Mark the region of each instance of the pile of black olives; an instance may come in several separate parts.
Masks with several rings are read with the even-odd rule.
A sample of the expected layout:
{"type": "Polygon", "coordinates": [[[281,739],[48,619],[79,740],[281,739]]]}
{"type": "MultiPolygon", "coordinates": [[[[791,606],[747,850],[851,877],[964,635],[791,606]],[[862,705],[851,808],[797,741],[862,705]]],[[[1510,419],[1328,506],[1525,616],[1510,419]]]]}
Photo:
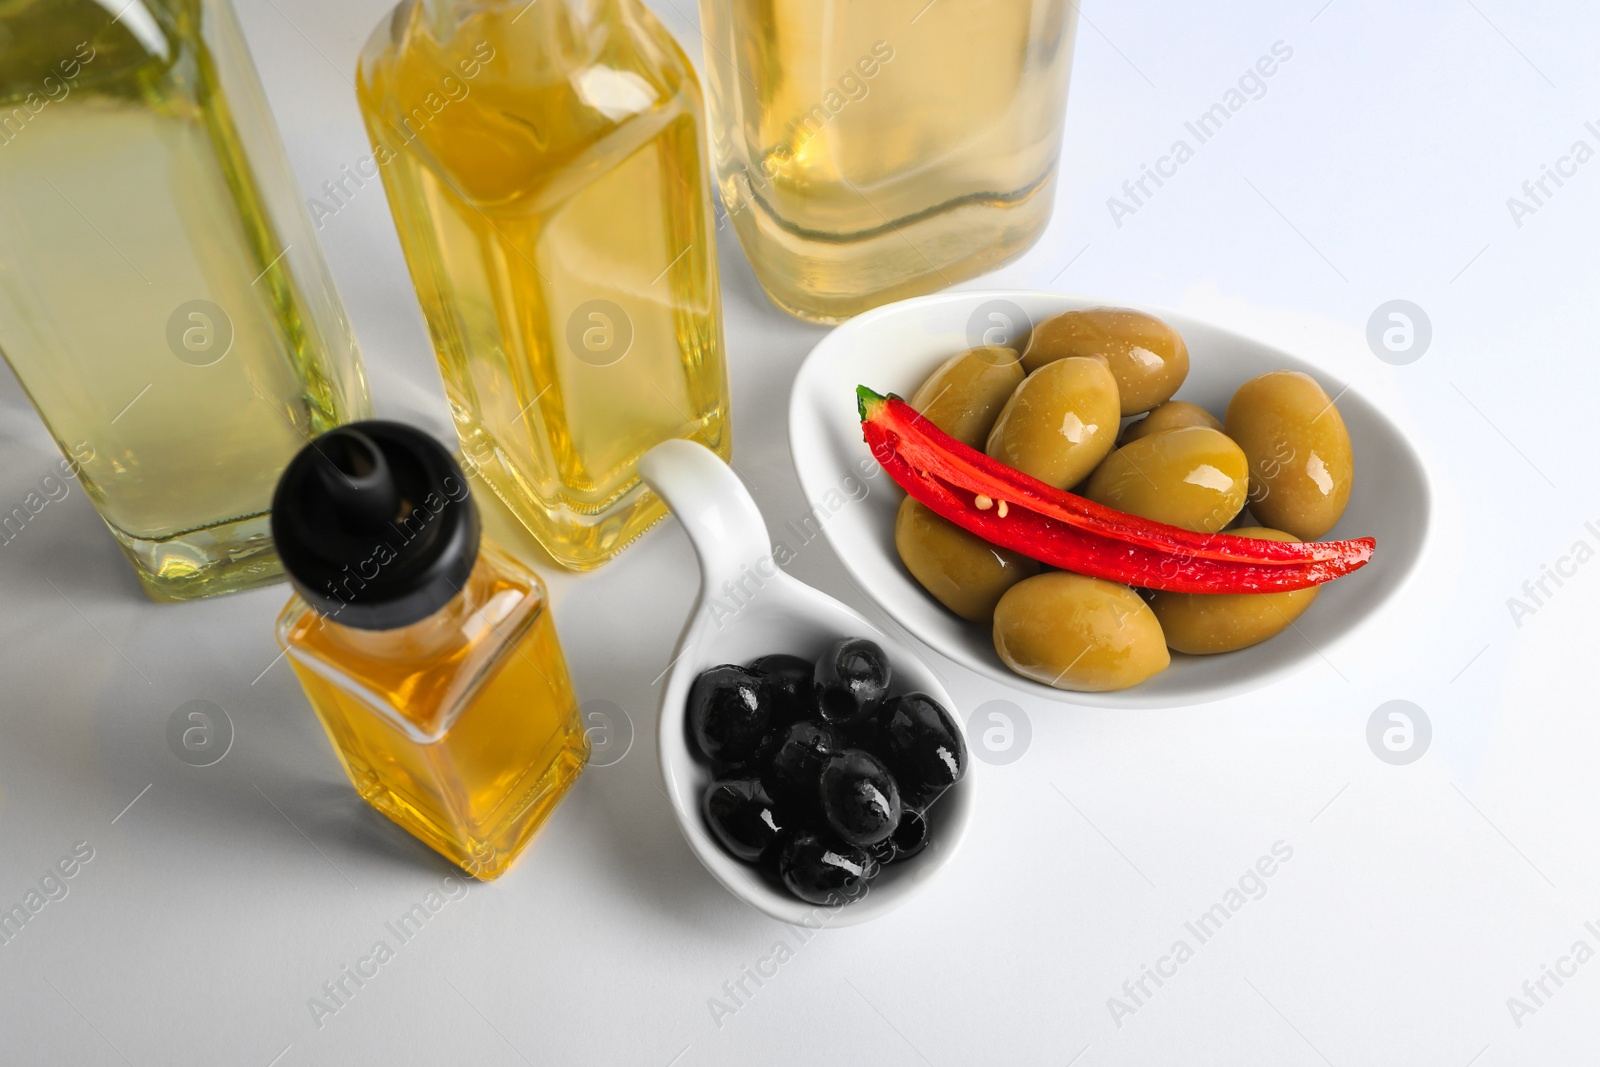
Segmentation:
{"type": "Polygon", "coordinates": [[[917,855],[928,843],[927,811],[966,771],[968,755],[960,729],[945,707],[921,692],[890,696],[891,668],[881,647],[866,639],[841,639],[829,647],[815,663],[787,653],[764,656],[747,666],[723,665],[708,669],[695,680],[689,695],[687,723],[694,749],[713,766],[714,777],[703,798],[703,814],[713,834],[729,854],[764,868],[798,898],[815,904],[840,904],[859,898],[883,866],[917,855]]]}

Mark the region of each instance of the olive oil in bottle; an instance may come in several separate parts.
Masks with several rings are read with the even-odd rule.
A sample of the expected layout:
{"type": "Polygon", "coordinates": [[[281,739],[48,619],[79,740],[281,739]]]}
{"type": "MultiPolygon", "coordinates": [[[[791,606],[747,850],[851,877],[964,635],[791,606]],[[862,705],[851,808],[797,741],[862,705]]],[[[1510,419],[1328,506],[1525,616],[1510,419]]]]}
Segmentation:
{"type": "Polygon", "coordinates": [[[755,272],[773,302],[802,318],[832,323],[887,302],[944,287],[997,267],[1031,247],[1050,217],[1078,11],[1074,0],[701,0],[714,150],[722,199],[755,272]]]}
{"type": "Polygon", "coordinates": [[[331,431],[307,446],[287,468],[273,502],[273,532],[296,594],[280,616],[277,637],[356,790],[370,804],[468,873],[487,881],[504,872],[576,779],[590,751],[540,578],[481,538],[479,518],[464,475],[444,447],[416,430],[391,422],[367,421],[331,431]]]}
{"type": "Polygon", "coordinates": [[[88,0],[21,0],[0,6],[0,348],[62,449],[79,464],[82,484],[152,598],[188,599],[278,580],[281,574],[269,536],[267,506],[280,471],[307,438],[367,410],[359,356],[287,165],[234,17],[225,0],[139,0],[111,7],[88,0]]]}
{"type": "Polygon", "coordinates": [[[656,442],[677,437],[695,439],[726,457],[730,454],[727,386],[698,82],[680,48],[638,0],[404,0],[369,40],[358,67],[358,97],[403,247],[433,340],[466,458],[557,561],[576,570],[599,566],[665,513],[636,474],[635,461],[656,442]]]}

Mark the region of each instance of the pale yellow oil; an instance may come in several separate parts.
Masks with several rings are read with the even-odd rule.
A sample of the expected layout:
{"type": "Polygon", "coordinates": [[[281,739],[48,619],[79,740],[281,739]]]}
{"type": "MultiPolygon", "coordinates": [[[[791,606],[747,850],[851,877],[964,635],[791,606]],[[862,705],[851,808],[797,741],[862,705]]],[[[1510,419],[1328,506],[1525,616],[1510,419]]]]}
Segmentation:
{"type": "Polygon", "coordinates": [[[1026,250],[1043,231],[1051,211],[1076,23],[1077,4],[1068,0],[700,0],[711,100],[713,145],[722,200],[759,279],[774,302],[803,318],[832,323],[892,300],[932,291],[996,267],[1026,250]]]}
{"type": "Polygon", "coordinates": [[[376,30],[359,63],[358,98],[439,362],[466,458],[550,554],[567,568],[586,569],[606,562],[665,512],[636,475],[637,458],[661,440],[689,437],[729,456],[728,394],[698,83],[680,49],[637,0],[551,0],[460,6],[407,1],[376,30]]]}
{"type": "Polygon", "coordinates": [[[296,596],[279,620],[279,639],[355,788],[369,803],[468,873],[489,881],[505,871],[574,782],[588,759],[588,742],[542,586],[532,574],[494,550],[485,550],[460,596],[434,616],[396,631],[362,631],[325,620],[296,596]]]}
{"type": "Polygon", "coordinates": [[[80,481],[153,597],[182,600],[278,579],[266,518],[277,475],[306,439],[365,409],[364,384],[339,381],[329,362],[356,358],[341,315],[330,332],[319,332],[264,203],[212,54],[201,41],[201,21],[212,13],[198,4],[133,5],[114,23],[115,8],[72,0],[0,6],[0,76],[0,348],[64,451],[83,462],[80,481]],[[67,79],[60,60],[77,54],[77,77],[67,79]]]}

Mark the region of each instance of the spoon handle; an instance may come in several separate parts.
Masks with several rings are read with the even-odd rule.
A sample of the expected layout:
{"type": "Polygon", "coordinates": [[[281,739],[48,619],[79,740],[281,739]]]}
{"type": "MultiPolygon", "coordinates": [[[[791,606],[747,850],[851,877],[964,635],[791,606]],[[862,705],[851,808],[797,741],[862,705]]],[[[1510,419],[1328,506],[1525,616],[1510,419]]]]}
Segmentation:
{"type": "Polygon", "coordinates": [[[770,537],[760,511],[740,478],[721,458],[698,442],[676,439],[657,444],[640,459],[637,467],[644,482],[664,501],[683,526],[700,561],[703,588],[719,589],[725,581],[734,580],[772,554],[770,537]]]}

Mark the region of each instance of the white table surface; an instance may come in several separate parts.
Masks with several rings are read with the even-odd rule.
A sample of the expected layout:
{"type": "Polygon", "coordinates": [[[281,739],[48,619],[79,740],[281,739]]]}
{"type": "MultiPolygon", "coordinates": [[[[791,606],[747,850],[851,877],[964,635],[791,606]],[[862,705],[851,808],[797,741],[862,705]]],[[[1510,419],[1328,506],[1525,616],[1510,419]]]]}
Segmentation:
{"type": "MultiPolygon", "coordinates": [[[[80,841],[94,856],[0,954],[0,1060],[8,1064],[629,1064],[870,1063],[1497,1065],[1594,1062],[1600,961],[1569,959],[1578,940],[1600,951],[1600,721],[1592,696],[1600,518],[1591,418],[1600,385],[1599,160],[1586,163],[1518,226],[1505,202],[1581,139],[1600,149],[1599,13],[1589,3],[1458,0],[1086,4],[1056,214],[1043,240],[1019,262],[971,285],[1042,287],[1179,308],[1304,353],[1400,413],[1438,488],[1433,544],[1418,580],[1356,639],[1296,678],[1241,698],[1181,711],[1121,713],[1015,698],[1032,731],[1020,759],[984,771],[975,829],[958,863],[903,911],[861,927],[800,937],[721,891],[688,852],[655,785],[655,682],[689,608],[698,573],[683,535],[670,520],[596,575],[545,573],[580,696],[623,708],[637,735],[624,759],[589,771],[510,874],[448,902],[404,945],[385,926],[442,885],[449,869],[356,799],[287,668],[272,664],[281,587],[177,608],[148,604],[80,491],[46,509],[0,556],[0,905],[17,901],[80,841]],[[1294,52],[1254,99],[1119,228],[1105,203],[1280,40],[1294,52]],[[237,736],[221,763],[193,768],[167,747],[168,717],[190,699],[225,707],[237,736]],[[1433,344],[1408,366],[1379,361],[1365,342],[1368,316],[1396,297],[1426,309],[1433,344]],[[1394,698],[1415,702],[1432,722],[1432,745],[1409,766],[1381,762],[1365,739],[1373,710],[1394,698]],[[1293,856],[1203,945],[1186,929],[1279,841],[1293,856]],[[382,939],[395,954],[320,1028],[307,1002],[382,939]],[[1520,620],[1506,602],[1582,541],[1586,561],[1520,620]],[[1183,939],[1194,954],[1136,1004],[1122,989],[1183,939]],[[789,943],[777,973],[736,1003],[724,988],[789,943]],[[1563,985],[1522,991],[1565,957],[1563,985]]],[[[241,0],[241,16],[306,194],[368,152],[349,83],[358,48],[390,0],[241,0]]],[[[365,351],[379,413],[445,424],[438,378],[380,188],[371,184],[320,233],[365,351]]],[[[821,330],[792,321],[765,303],[730,232],[720,243],[738,464],[773,524],[805,513],[785,434],[788,384],[821,330]]],[[[14,381],[0,387],[0,502],[20,501],[56,460],[14,381]]],[[[795,575],[872,612],[821,538],[791,564],[795,575]]],[[[964,708],[1008,695],[936,658],[964,708]]],[[[664,19],[699,57],[689,0],[654,0],[664,19]]]]}

